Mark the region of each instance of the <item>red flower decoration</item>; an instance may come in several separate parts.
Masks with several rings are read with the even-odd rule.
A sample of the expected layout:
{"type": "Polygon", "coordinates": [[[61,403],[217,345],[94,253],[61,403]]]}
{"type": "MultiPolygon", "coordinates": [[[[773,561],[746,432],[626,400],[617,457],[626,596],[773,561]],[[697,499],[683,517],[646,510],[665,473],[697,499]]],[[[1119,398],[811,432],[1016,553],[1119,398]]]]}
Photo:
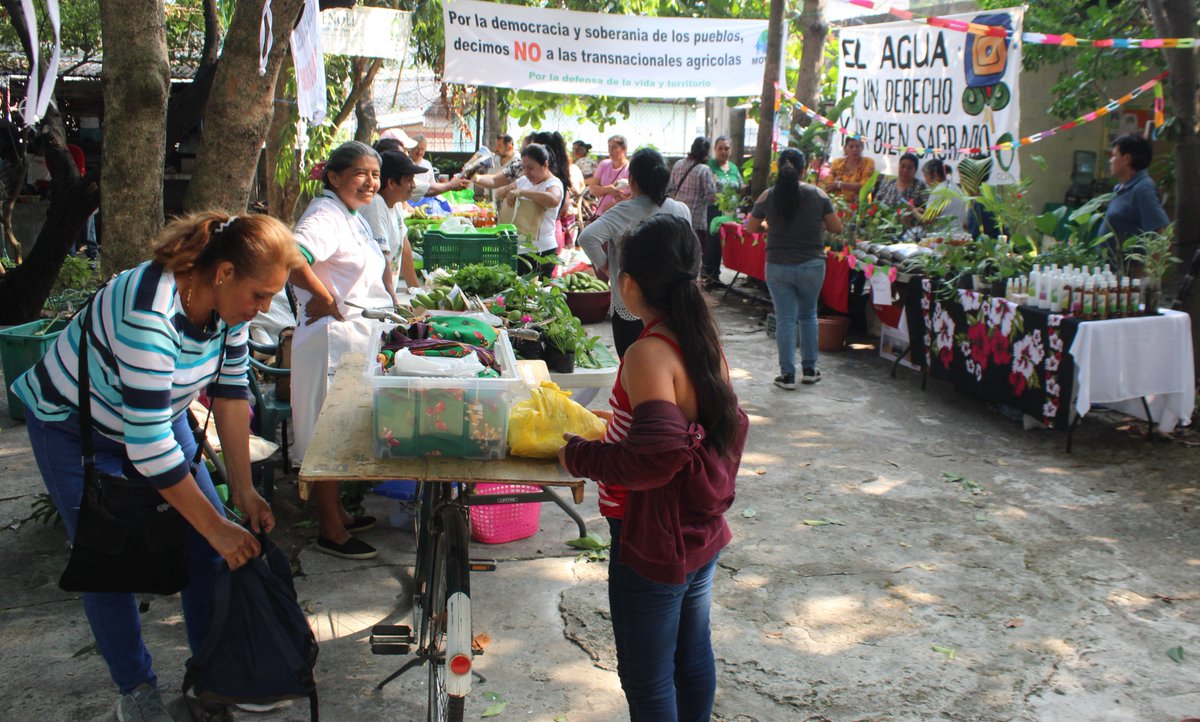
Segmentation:
{"type": "Polygon", "coordinates": [[[998,365],[1004,366],[1010,364],[1012,360],[1011,347],[1008,337],[997,331],[992,337],[991,341],[991,352],[992,360],[998,365]]]}
{"type": "Polygon", "coordinates": [[[326,165],[325,161],[320,161],[314,165],[310,171],[308,178],[310,180],[323,180],[324,174],[324,170],[326,165]]]}
{"type": "Polygon", "coordinates": [[[1026,378],[1022,375],[1012,371],[1009,376],[1009,381],[1015,395],[1019,396],[1022,395],[1026,387],[1026,378]]]}

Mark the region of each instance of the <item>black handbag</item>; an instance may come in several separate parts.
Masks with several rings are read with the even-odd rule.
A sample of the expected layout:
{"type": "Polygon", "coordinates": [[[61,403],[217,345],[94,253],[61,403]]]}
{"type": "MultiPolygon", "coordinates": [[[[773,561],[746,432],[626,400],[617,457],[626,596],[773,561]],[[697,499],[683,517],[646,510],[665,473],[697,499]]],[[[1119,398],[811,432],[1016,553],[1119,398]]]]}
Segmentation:
{"type": "MultiPolygon", "coordinates": [[[[73,592],[107,592],[173,594],[187,586],[189,574],[186,536],[189,524],[178,511],[167,502],[155,488],[144,481],[135,481],[97,471],[95,464],[87,349],[92,310],[89,304],[81,333],[78,362],[80,439],[84,474],[84,485],[75,538],[67,566],[59,582],[60,589],[73,592]]],[[[202,436],[208,420],[197,432],[197,448],[191,463],[193,478],[197,472],[203,451],[202,436]]],[[[223,339],[218,364],[218,374],[223,363],[225,344],[223,339]]]]}

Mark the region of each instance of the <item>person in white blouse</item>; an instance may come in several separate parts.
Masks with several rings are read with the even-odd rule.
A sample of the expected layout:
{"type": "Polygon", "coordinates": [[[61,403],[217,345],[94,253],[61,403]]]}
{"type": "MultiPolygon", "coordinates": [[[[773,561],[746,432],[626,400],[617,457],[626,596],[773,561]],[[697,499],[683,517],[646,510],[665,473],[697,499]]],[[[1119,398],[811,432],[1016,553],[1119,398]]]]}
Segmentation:
{"type": "MultiPolygon", "coordinates": [[[[360,211],[374,200],[380,184],[380,155],[364,143],[350,141],[335,149],[319,174],[326,189],[309,204],[294,232],[300,250],[308,262],[290,275],[301,308],[293,344],[292,397],[295,459],[304,458],[328,389],[330,377],[347,352],[367,352],[374,326],[356,306],[369,308],[390,307],[394,301],[385,286],[386,257],[360,211]]],[[[352,518],[341,505],[338,484],[315,484],[314,493],[319,519],[318,551],[344,558],[369,560],[379,552],[351,534],[372,527],[375,520],[369,517],[352,518]]]]}
{"type": "MultiPolygon", "coordinates": [[[[533,142],[522,150],[521,157],[524,174],[512,183],[497,190],[497,198],[518,204],[514,220],[521,221],[522,215],[521,205],[531,204],[539,210],[536,225],[524,230],[518,225],[518,231],[525,231],[537,255],[544,256],[557,253],[558,244],[555,235],[555,225],[564,195],[563,182],[551,172],[552,153],[544,146],[533,142]]],[[[549,278],[555,265],[554,261],[541,263],[527,255],[522,255],[524,272],[536,267],[543,277],[549,278]]]]}

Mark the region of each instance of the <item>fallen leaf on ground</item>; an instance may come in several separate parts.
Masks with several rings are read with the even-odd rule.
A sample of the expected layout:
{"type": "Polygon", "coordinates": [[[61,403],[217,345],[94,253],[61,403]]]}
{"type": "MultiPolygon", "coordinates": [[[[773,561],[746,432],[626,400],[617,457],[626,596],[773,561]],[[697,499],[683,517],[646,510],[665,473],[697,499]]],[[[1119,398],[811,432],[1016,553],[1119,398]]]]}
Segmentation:
{"type": "Polygon", "coordinates": [[[774,631],[764,632],[764,636],[773,639],[779,639],[784,636],[784,632],[774,631]]]}
{"type": "Polygon", "coordinates": [[[1010,465],[1008,461],[1004,459],[998,459],[994,462],[999,466],[1006,466],[1010,465]]]}
{"type": "Polygon", "coordinates": [[[1168,657],[1177,663],[1182,663],[1185,655],[1184,650],[1180,645],[1169,649],[1167,652],[1168,657]]]}
{"type": "Polygon", "coordinates": [[[977,512],[974,517],[976,521],[987,521],[987,514],[984,512],[977,512]]]}
{"type": "Polygon", "coordinates": [[[485,691],[482,696],[490,703],[480,716],[483,718],[497,716],[504,710],[508,703],[498,694],[494,692],[485,691]]]}
{"type": "Polygon", "coordinates": [[[887,459],[887,463],[897,468],[900,468],[900,465],[896,462],[887,459]]]}
{"type": "Polygon", "coordinates": [[[922,563],[917,565],[917,567],[925,571],[933,571],[936,569],[936,565],[929,563],[922,563]]]}
{"type": "Polygon", "coordinates": [[[1024,622],[1023,618],[1011,618],[1005,622],[1005,628],[1017,628],[1023,626],[1024,622]]]}
{"type": "Polygon", "coordinates": [[[764,468],[758,468],[754,470],[754,473],[758,475],[765,475],[768,471],[764,468]]]}
{"type": "Polygon", "coordinates": [[[899,546],[903,547],[904,548],[910,548],[911,546],[909,543],[901,541],[900,543],[899,541],[899,546]]]}
{"type": "Polygon", "coordinates": [[[485,650],[487,646],[489,646],[492,641],[489,634],[485,632],[475,635],[472,641],[472,648],[481,652],[485,650]]]}
{"type": "Polygon", "coordinates": [[[956,649],[942,646],[936,644],[931,647],[934,652],[945,655],[949,659],[955,659],[956,655],[956,649]]]}
{"type": "Polygon", "coordinates": [[[802,523],[808,526],[817,527],[829,525],[845,525],[841,522],[836,520],[822,518],[822,519],[804,519],[802,523]]]}
{"type": "Polygon", "coordinates": [[[752,518],[756,516],[756,511],[752,508],[748,508],[742,511],[742,516],[745,518],[752,518]]]}

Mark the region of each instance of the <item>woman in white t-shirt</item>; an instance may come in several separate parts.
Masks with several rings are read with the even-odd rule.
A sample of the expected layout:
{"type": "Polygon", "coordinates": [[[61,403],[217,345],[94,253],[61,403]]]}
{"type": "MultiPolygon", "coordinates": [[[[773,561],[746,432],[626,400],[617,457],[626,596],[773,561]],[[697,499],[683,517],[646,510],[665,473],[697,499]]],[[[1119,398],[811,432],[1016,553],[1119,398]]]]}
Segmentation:
{"type": "MultiPolygon", "coordinates": [[[[557,253],[558,244],[555,235],[555,226],[564,195],[563,182],[551,172],[552,152],[541,144],[531,143],[522,150],[521,159],[524,175],[512,183],[497,190],[497,197],[517,203],[516,220],[522,219],[522,207],[531,204],[541,209],[540,220],[536,227],[525,229],[529,236],[529,241],[539,257],[557,253]]],[[[527,255],[522,255],[522,272],[536,267],[544,277],[550,278],[555,262],[541,262],[527,255]]]]}

